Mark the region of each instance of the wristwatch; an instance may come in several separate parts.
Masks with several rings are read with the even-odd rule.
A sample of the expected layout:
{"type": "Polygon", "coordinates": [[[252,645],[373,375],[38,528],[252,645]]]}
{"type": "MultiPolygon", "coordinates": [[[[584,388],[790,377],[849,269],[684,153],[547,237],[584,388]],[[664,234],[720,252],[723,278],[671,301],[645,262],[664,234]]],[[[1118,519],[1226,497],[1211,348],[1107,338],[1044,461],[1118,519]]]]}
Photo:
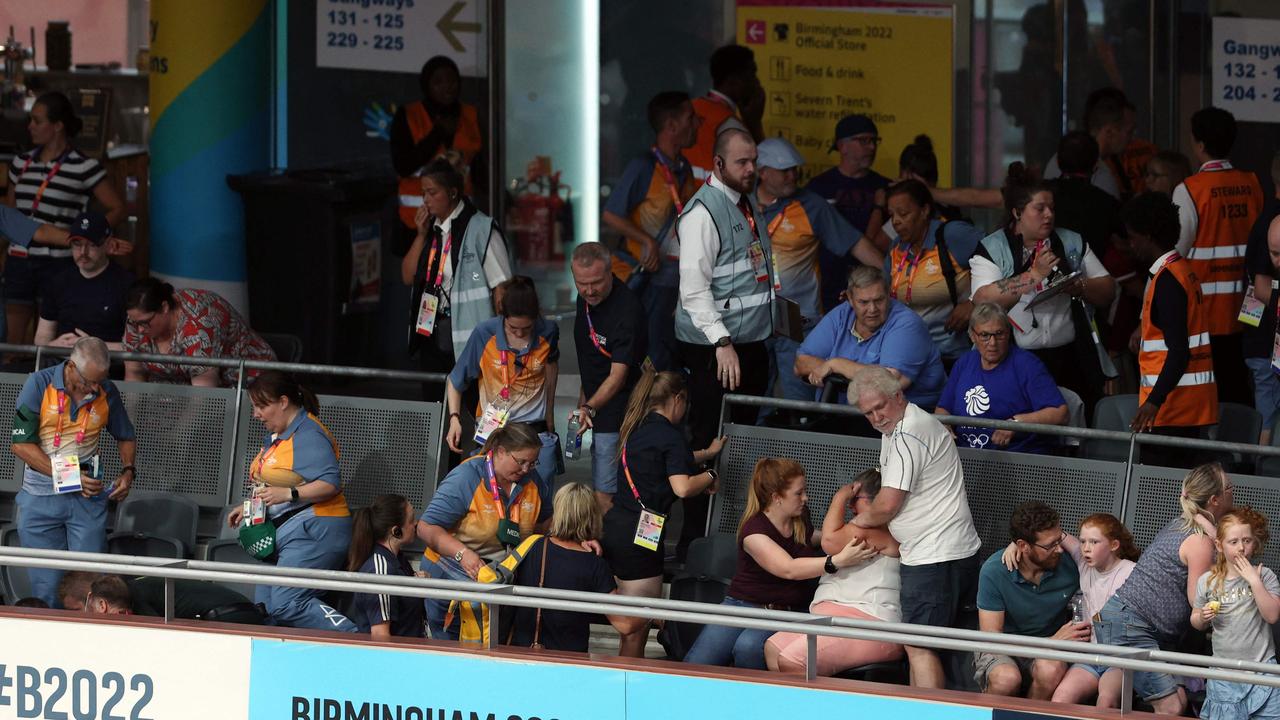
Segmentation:
{"type": "Polygon", "coordinates": [[[726,335],[721,338],[715,342],[715,347],[726,347],[731,345],[731,340],[730,336],[726,335]]]}
{"type": "Polygon", "coordinates": [[[834,574],[839,571],[833,561],[833,555],[827,555],[824,566],[824,571],[828,574],[834,574]]]}
{"type": "Polygon", "coordinates": [[[294,502],[298,502],[300,498],[299,492],[297,487],[291,487],[290,490],[291,500],[294,502]]]}
{"type": "Polygon", "coordinates": [[[713,482],[718,481],[718,473],[712,468],[707,468],[705,471],[711,478],[713,482]]]}
{"type": "Polygon", "coordinates": [[[460,548],[453,556],[453,560],[458,563],[461,563],[462,558],[466,548],[460,548]]]}

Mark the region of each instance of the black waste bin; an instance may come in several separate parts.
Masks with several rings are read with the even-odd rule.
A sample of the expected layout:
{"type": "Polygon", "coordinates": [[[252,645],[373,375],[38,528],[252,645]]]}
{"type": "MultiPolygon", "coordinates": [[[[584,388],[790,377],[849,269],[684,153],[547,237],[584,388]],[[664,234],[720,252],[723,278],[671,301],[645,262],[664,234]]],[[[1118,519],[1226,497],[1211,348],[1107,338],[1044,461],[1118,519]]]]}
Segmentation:
{"type": "Polygon", "coordinates": [[[392,229],[385,225],[382,209],[396,189],[396,178],[386,169],[353,167],[296,170],[227,176],[228,185],[242,196],[245,206],[245,232],[249,298],[254,329],[261,332],[294,334],[301,339],[303,362],[369,366],[377,365],[378,332],[383,242],[392,229]]]}

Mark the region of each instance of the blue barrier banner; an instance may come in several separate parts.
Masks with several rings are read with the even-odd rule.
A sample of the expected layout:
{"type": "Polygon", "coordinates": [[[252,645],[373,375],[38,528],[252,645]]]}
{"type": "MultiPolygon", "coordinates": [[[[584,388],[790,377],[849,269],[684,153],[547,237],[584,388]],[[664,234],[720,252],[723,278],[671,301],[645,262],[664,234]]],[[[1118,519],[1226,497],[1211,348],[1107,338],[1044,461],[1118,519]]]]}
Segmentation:
{"type": "Polygon", "coordinates": [[[725,717],[737,720],[775,720],[779,717],[901,717],[916,720],[992,720],[990,708],[790,686],[668,674],[421,651],[257,639],[253,641],[249,717],[254,720],[702,720],[725,717]]]}

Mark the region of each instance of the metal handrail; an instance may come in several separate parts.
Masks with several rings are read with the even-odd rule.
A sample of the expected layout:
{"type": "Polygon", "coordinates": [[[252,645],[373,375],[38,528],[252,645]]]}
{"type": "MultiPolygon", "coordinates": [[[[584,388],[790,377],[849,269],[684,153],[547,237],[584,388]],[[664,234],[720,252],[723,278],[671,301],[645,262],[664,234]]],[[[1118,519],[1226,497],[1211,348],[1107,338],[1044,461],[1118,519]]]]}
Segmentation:
{"type": "MultiPolygon", "coordinates": [[[[248,570],[246,564],[180,560],[8,547],[0,547],[0,562],[13,566],[153,576],[165,579],[165,622],[174,620],[173,579],[261,584],[432,599],[454,599],[493,605],[627,616],[763,630],[794,632],[805,635],[809,644],[808,680],[816,679],[816,637],[823,636],[874,641],[937,649],[982,652],[1119,668],[1127,675],[1138,670],[1280,687],[1280,666],[1202,656],[974,631],[832,617],[805,613],[532,587],[499,585],[410,577],[402,577],[260,565],[248,570]]],[[[490,645],[499,637],[498,613],[491,613],[490,645]]]]}
{"type": "MultiPolygon", "coordinates": [[[[1056,436],[1155,445],[1268,456],[1280,456],[1280,448],[1255,444],[1173,437],[1148,433],[1138,433],[1001,420],[953,415],[934,415],[943,425],[977,427],[1056,436]]],[[[860,417],[864,415],[855,406],[736,394],[725,394],[724,405],[741,405],[754,407],[817,412],[829,415],[860,417]]]]}
{"type": "MultiPolygon", "coordinates": [[[[447,373],[398,370],[352,366],[344,366],[309,363],[294,363],[223,357],[197,357],[116,351],[110,351],[110,356],[114,359],[126,361],[151,362],[159,364],[190,365],[225,368],[246,368],[252,370],[274,370],[303,374],[328,375],[374,379],[390,379],[441,382],[447,377],[447,373]]],[[[0,352],[30,355],[69,355],[72,349],[59,347],[0,343],[0,352]]]]}

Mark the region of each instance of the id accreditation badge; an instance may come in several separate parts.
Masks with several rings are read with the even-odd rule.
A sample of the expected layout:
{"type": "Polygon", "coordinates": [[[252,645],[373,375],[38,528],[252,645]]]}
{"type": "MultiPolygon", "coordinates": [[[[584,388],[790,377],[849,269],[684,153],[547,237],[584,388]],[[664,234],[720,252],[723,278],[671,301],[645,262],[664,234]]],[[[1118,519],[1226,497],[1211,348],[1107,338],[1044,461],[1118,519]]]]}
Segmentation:
{"type": "Polygon", "coordinates": [[[1237,320],[1242,323],[1254,327],[1259,327],[1266,306],[1254,296],[1254,286],[1250,284],[1247,291],[1244,296],[1242,305],[1237,320]]]}
{"type": "Polygon", "coordinates": [[[510,519],[500,519],[497,530],[497,539],[501,544],[509,546],[514,546],[519,544],[521,540],[521,532],[518,524],[510,519]]]}
{"type": "Polygon", "coordinates": [[[82,490],[80,461],[77,453],[60,453],[51,457],[52,475],[55,492],[59,494],[78,492],[82,490]]]}
{"type": "Polygon", "coordinates": [[[658,550],[659,544],[666,518],[665,516],[642,508],[637,525],[633,541],[635,545],[653,551],[658,550]]]}
{"type": "Polygon", "coordinates": [[[509,408],[501,407],[491,402],[486,408],[481,418],[477,424],[474,440],[479,444],[483,444],[494,431],[504,426],[509,416],[509,408]]]}
{"type": "Polygon", "coordinates": [[[439,299],[437,295],[429,292],[424,292],[423,294],[415,327],[417,333],[424,336],[429,336],[434,332],[439,306],[439,299]]]}
{"type": "Polygon", "coordinates": [[[765,261],[765,255],[762,244],[759,240],[754,240],[748,247],[748,256],[757,282],[767,282],[769,278],[768,268],[765,261]]]}
{"type": "Polygon", "coordinates": [[[1273,352],[1271,362],[1273,372],[1280,373],[1280,332],[1277,332],[1273,337],[1273,352]]]}

